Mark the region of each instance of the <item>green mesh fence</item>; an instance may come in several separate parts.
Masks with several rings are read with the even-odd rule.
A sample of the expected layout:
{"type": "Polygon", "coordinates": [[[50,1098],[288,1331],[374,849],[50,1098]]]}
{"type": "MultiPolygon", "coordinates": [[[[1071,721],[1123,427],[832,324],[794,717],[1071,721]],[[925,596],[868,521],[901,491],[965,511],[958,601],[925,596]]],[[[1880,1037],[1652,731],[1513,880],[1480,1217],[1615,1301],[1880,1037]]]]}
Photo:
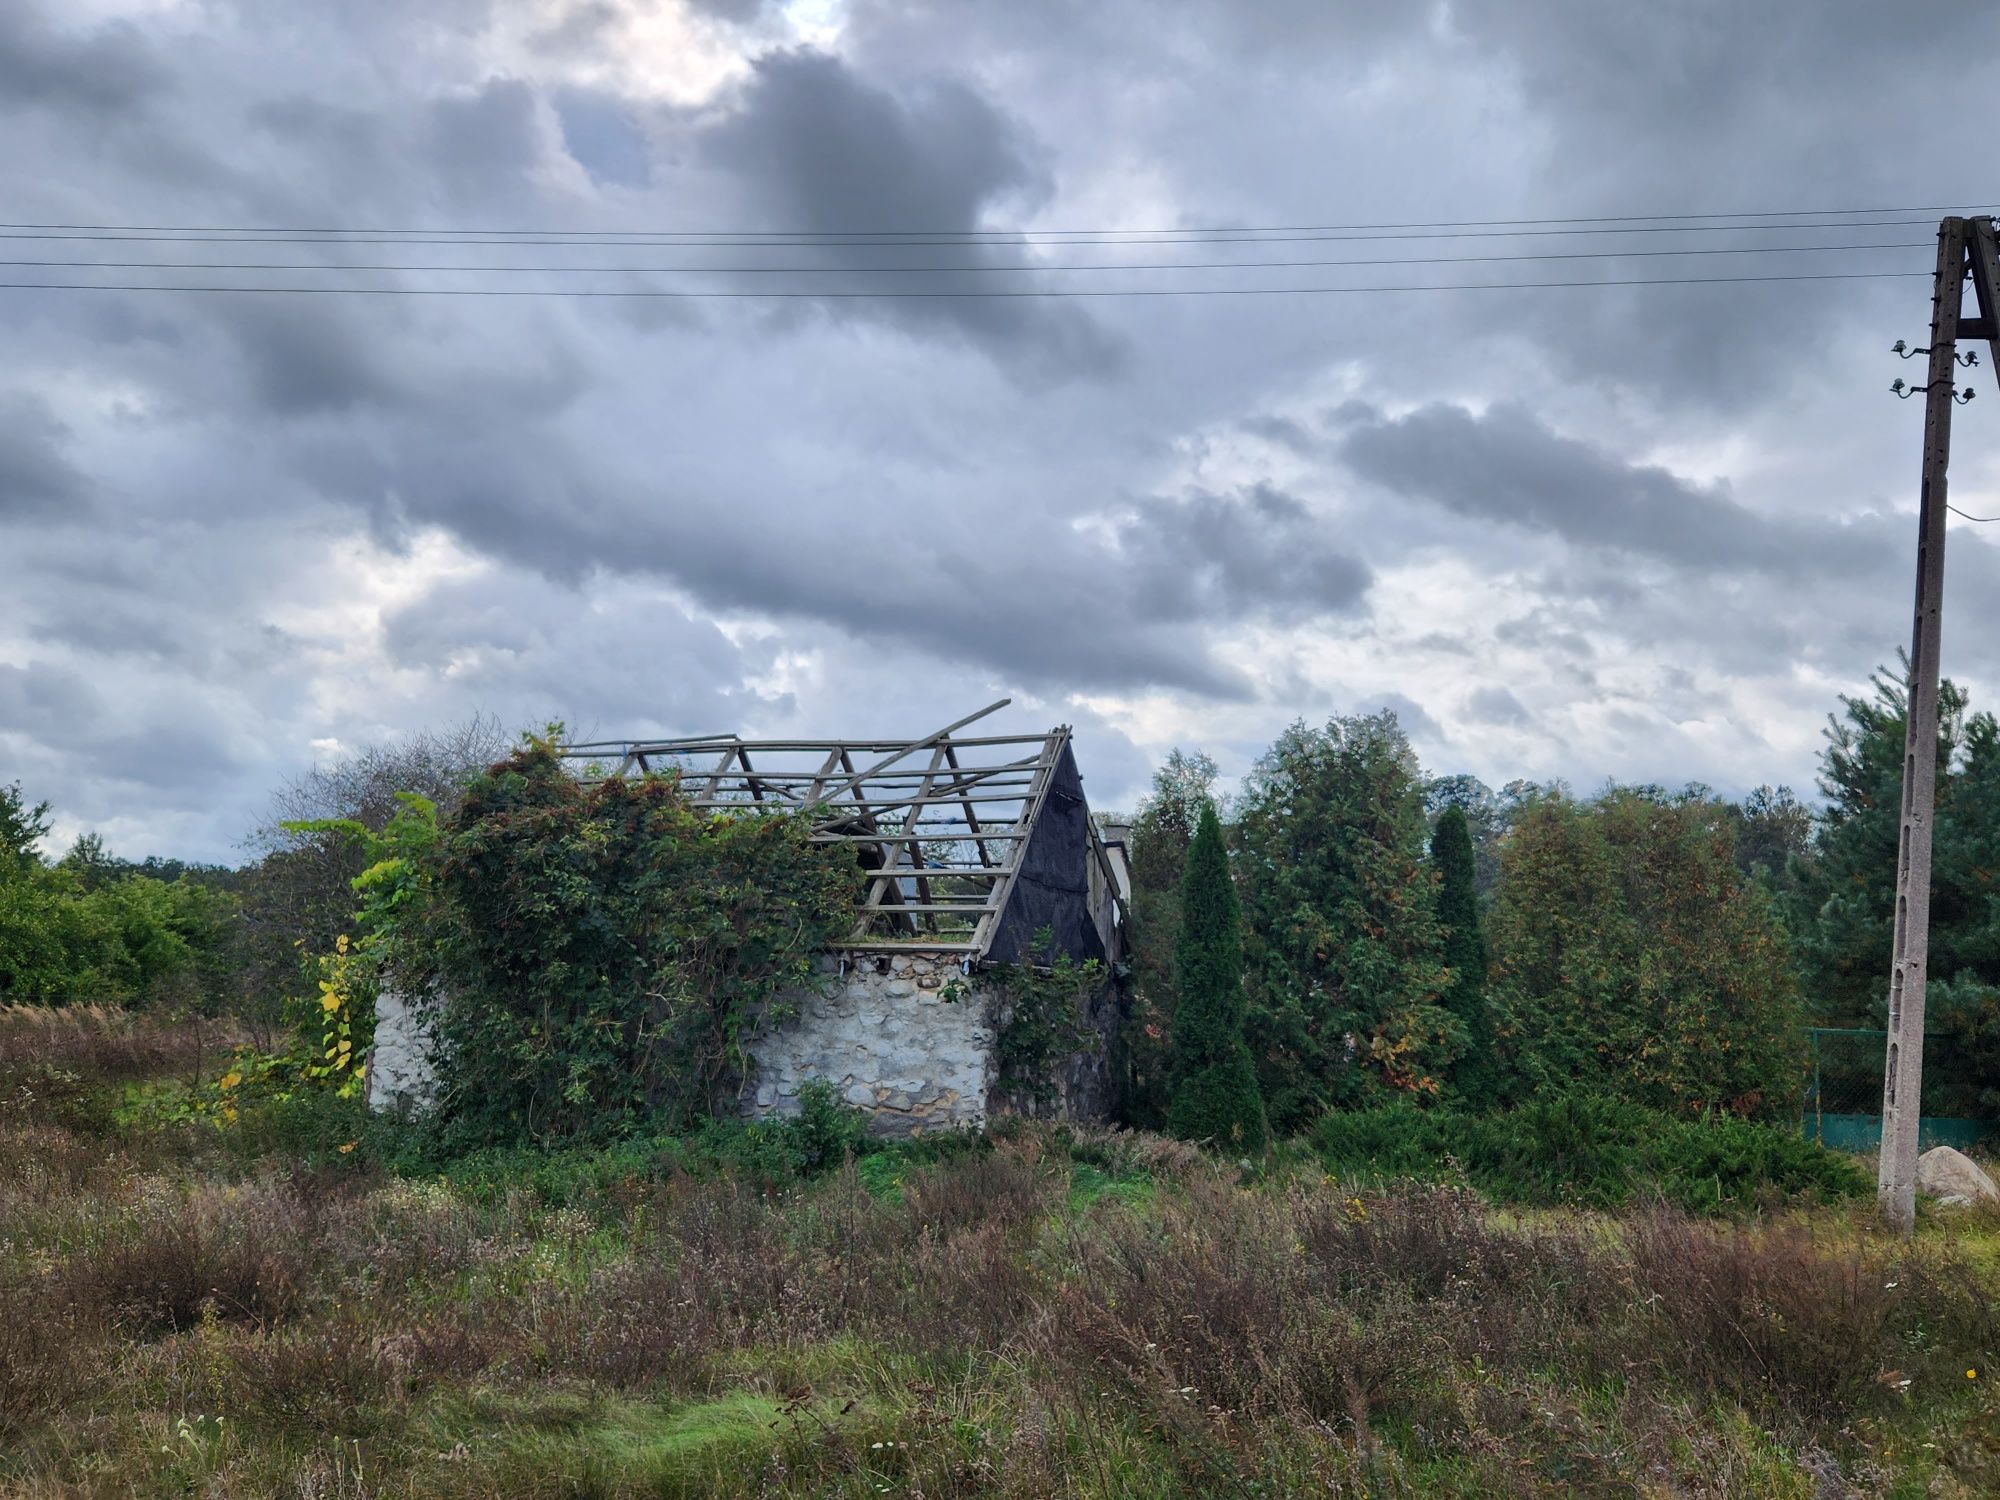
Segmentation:
{"type": "MultiPolygon", "coordinates": [[[[1804,1133],[1836,1149],[1863,1151],[1879,1148],[1887,1031],[1865,1028],[1813,1028],[1810,1033],[1809,1071],[1803,1118],[1804,1133]]],[[[1924,1108],[1919,1127],[1920,1150],[1943,1143],[1964,1148],[1996,1135],[1996,1126],[1965,1109],[1967,1091],[1957,1082],[1948,1054],[1951,1038],[1926,1035],[1924,1108]]]]}

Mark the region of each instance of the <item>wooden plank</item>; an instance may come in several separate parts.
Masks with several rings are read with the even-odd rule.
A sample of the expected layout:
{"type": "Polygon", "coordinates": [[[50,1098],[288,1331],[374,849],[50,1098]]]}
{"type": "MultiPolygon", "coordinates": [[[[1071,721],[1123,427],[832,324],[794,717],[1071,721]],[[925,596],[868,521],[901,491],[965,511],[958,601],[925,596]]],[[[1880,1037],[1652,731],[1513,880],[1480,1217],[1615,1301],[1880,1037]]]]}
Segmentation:
{"type": "MultiPolygon", "coordinates": [[[[899,836],[922,842],[973,842],[975,836],[962,832],[926,832],[899,836]]],[[[873,836],[865,834],[816,831],[810,836],[814,842],[873,842],[873,836]]],[[[1008,829],[1004,831],[986,831],[976,836],[980,840],[997,842],[1026,840],[1028,833],[1008,829]]]]}
{"type": "MultiPolygon", "coordinates": [[[[973,834],[977,835],[980,830],[979,819],[969,799],[963,803],[965,823],[973,834]]],[[[983,865],[990,865],[992,861],[984,840],[979,840],[976,845],[979,859],[983,865]]],[[[955,770],[960,769],[955,746],[948,743],[945,748],[949,764],[955,770]]]]}
{"type": "MultiPolygon", "coordinates": [[[[855,775],[848,785],[857,786],[865,781],[869,776],[922,749],[931,747],[964,726],[1007,706],[1012,699],[1001,699],[944,727],[930,735],[891,752],[868,771],[855,775]]],[[[844,794],[844,787],[813,798],[808,807],[823,801],[834,801],[844,794]]]]}
{"type": "Polygon", "coordinates": [[[877,940],[848,940],[829,945],[829,951],[855,953],[977,953],[980,947],[976,942],[961,940],[939,941],[913,940],[895,941],[877,940]]]}
{"type": "Polygon", "coordinates": [[[719,788],[721,776],[734,762],[741,749],[740,744],[733,744],[725,749],[707,778],[704,796],[712,799],[719,788]]]}
{"type": "Polygon", "coordinates": [[[988,910],[988,904],[984,899],[959,902],[912,902],[869,904],[858,905],[856,909],[863,912],[900,914],[910,913],[955,912],[969,915],[982,914],[988,910]]]}
{"type": "MultiPolygon", "coordinates": [[[[894,740],[743,740],[736,736],[722,735],[693,741],[657,740],[608,741],[564,746],[559,753],[574,758],[610,750],[639,749],[658,754],[688,753],[712,750],[727,742],[743,743],[759,753],[789,752],[822,754],[843,749],[854,754],[877,753],[908,747],[909,742],[894,740]]],[[[951,742],[959,749],[1036,744],[1048,738],[1043,732],[985,736],[950,735],[951,742]]],[[[916,748],[928,748],[928,739],[916,748]]]]}
{"type": "MultiPolygon", "coordinates": [[[[888,882],[902,878],[896,871],[906,849],[914,867],[922,864],[921,846],[915,842],[891,837],[880,844],[882,866],[876,877],[862,910],[881,909],[870,904],[881,900],[886,893],[888,882]]],[[[930,776],[943,764],[943,748],[934,748],[929,771],[919,789],[919,796],[928,789],[930,776]]],[[[928,881],[918,880],[917,893],[923,902],[929,901],[928,881]]],[[[922,906],[912,905],[905,909],[924,910],[922,906]]]]}

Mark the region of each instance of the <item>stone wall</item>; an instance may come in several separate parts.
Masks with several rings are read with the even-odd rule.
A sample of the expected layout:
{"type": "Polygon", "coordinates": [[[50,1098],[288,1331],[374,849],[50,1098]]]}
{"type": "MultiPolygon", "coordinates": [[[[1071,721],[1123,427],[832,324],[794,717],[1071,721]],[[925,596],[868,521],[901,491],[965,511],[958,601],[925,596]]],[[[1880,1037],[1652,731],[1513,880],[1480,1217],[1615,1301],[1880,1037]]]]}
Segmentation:
{"type": "Polygon", "coordinates": [[[434,1076],[426,1054],[424,1032],[404,996],[389,990],[377,995],[374,1039],[367,1065],[367,1101],[374,1111],[408,1112],[422,1107],[429,1099],[434,1076]]]}
{"type": "MultiPolygon", "coordinates": [[[[1109,986],[1090,1002],[1089,1015],[1100,1042],[1059,1067],[1054,1097],[1042,1102],[1004,1099],[997,1093],[997,1025],[1004,1003],[994,981],[975,970],[968,976],[952,954],[824,958],[821,986],[788,996],[798,1013],[752,1043],[753,1068],[743,1087],[741,1111],[747,1117],[795,1115],[800,1089],[810,1079],[824,1079],[845,1103],[872,1113],[874,1134],[895,1139],[955,1128],[979,1128],[996,1112],[1043,1113],[1081,1119],[1104,1119],[1114,1101],[1107,1060],[1120,1009],[1116,989],[1109,986]]],[[[421,1109],[430,1098],[432,1078],[421,1027],[404,998],[391,992],[378,997],[374,1047],[368,1062],[368,1099],[373,1109],[406,1112],[421,1109]]]]}
{"type": "Polygon", "coordinates": [[[981,1126],[987,1117],[995,1063],[991,986],[976,974],[965,976],[953,956],[912,954],[825,960],[825,994],[802,992],[790,997],[799,1014],[751,1045],[755,1065],[743,1093],[743,1112],[750,1116],[795,1114],[799,1088],[813,1078],[827,1081],[847,1104],[873,1112],[875,1134],[899,1138],[943,1129],[981,1126]]]}

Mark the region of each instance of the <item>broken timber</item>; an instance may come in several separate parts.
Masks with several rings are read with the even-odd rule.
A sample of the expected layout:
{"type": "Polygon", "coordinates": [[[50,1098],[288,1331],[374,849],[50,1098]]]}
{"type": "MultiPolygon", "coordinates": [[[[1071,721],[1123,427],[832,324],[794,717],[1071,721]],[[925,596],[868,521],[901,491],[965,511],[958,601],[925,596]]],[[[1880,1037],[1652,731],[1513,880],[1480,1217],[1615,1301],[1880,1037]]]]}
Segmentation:
{"type": "Polygon", "coordinates": [[[750,740],[731,735],[568,744],[560,752],[587,777],[674,774],[691,807],[712,812],[781,812],[813,820],[813,842],[850,845],[868,876],[853,930],[838,948],[855,953],[931,952],[1008,962],[1025,956],[1043,916],[1068,916],[1073,926],[1087,912],[1099,930],[1053,934],[1061,950],[1093,949],[1113,957],[1123,886],[1115,858],[1087,816],[1067,725],[1039,735],[963,735],[960,730],[1006,705],[1004,699],[916,741],[750,740]]]}

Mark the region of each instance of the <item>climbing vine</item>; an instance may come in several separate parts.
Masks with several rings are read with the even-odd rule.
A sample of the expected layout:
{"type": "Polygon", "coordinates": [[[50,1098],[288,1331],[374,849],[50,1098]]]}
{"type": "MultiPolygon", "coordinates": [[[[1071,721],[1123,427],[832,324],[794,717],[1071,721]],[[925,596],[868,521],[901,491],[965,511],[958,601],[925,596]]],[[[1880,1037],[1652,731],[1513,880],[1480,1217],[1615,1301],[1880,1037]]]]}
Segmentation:
{"type": "Polygon", "coordinates": [[[1056,951],[1051,930],[1038,931],[1029,959],[995,969],[1000,1015],[996,1039],[999,1088],[1019,1101],[1041,1105],[1052,1102],[1056,1092],[1055,1065],[1085,1047],[1095,1038],[1087,1013],[1088,1000],[1102,988],[1105,976],[1103,963],[1093,959],[1078,963],[1069,953],[1056,951]]]}
{"type": "Polygon", "coordinates": [[[850,925],[861,872],[841,847],[813,844],[808,821],[786,814],[716,815],[690,808],[673,776],[581,781],[564,768],[551,738],[534,739],[470,784],[460,805],[413,863],[363,875],[389,915],[383,924],[382,969],[414,1002],[431,1029],[439,1071],[438,1122],[460,1141],[601,1139],[639,1128],[680,1128],[735,1100],[757,1030],[786,1013],[786,994],[814,980],[813,958],[850,925]]]}

